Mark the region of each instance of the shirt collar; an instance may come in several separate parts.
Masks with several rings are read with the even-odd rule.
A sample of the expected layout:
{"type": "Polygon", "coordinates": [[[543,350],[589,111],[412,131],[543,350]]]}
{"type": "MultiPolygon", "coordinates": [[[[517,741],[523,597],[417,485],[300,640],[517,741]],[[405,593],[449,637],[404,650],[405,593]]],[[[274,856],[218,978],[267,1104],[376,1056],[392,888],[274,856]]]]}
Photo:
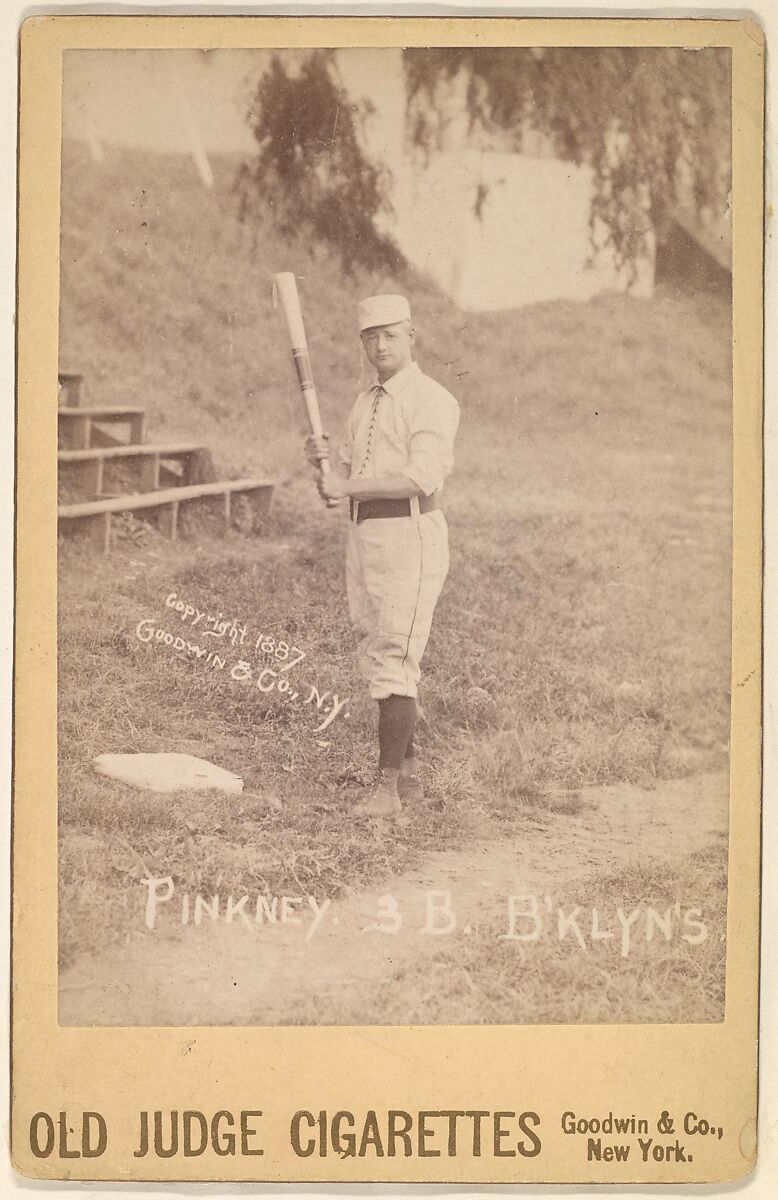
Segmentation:
{"type": "Polygon", "coordinates": [[[417,362],[411,362],[410,364],[396,373],[382,384],[376,384],[375,387],[380,387],[387,393],[394,398],[411,382],[414,377],[420,374],[420,368],[417,362]]]}

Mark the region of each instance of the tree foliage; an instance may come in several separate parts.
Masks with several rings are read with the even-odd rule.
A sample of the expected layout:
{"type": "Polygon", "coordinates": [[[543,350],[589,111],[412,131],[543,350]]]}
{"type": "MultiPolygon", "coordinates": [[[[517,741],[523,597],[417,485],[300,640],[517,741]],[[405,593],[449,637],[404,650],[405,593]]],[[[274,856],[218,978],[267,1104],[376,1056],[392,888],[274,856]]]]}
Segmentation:
{"type": "Polygon", "coordinates": [[[358,264],[394,269],[401,257],[390,239],[377,229],[376,218],[389,207],[388,194],[389,178],[379,165],[368,160],[361,147],[359,133],[360,111],[339,83],[331,52],[317,49],[302,64],[298,72],[289,71],[277,55],[258,82],[247,116],[259,148],[257,156],[243,167],[238,179],[244,215],[257,202],[270,211],[283,237],[326,245],[339,252],[348,271],[358,264]]]}
{"type": "Polygon", "coordinates": [[[464,72],[471,132],[484,136],[500,134],[510,147],[520,152],[526,139],[536,131],[546,136],[559,158],[592,168],[594,184],[592,220],[601,219],[621,260],[634,261],[649,227],[662,236],[678,194],[680,178],[685,174],[694,208],[724,212],[730,187],[731,89],[729,51],[721,49],[687,50],[680,48],[469,48],[407,49],[405,59],[410,100],[412,141],[429,153],[436,146],[439,82],[464,72]]]}
{"type": "MultiPolygon", "coordinates": [[[[529,137],[543,135],[555,156],[591,169],[593,181],[592,228],[605,231],[621,262],[634,262],[650,230],[662,236],[682,183],[694,208],[724,213],[730,186],[731,87],[728,49],[684,50],[680,48],[466,48],[408,49],[404,53],[408,101],[408,143],[428,156],[440,149],[445,85],[458,77],[466,82],[465,104],[470,136],[483,146],[493,145],[522,152],[529,137]]],[[[248,117],[258,144],[258,156],[243,169],[242,192],[271,206],[283,234],[322,242],[339,251],[348,270],[358,263],[395,270],[403,257],[380,227],[380,216],[388,211],[390,180],[382,168],[366,156],[360,137],[360,111],[339,83],[332,51],[316,50],[291,74],[277,56],[257,85],[248,117]]],[[[480,188],[475,204],[479,216],[486,197],[480,188]]]]}

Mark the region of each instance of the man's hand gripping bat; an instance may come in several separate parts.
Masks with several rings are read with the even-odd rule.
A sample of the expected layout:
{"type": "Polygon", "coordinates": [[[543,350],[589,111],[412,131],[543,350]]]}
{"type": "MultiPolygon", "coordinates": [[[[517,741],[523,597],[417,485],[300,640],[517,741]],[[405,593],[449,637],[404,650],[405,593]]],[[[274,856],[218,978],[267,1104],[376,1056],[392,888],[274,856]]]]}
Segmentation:
{"type": "MultiPolygon", "coordinates": [[[[301,308],[294,274],[290,272],[273,274],[274,296],[280,300],[284,315],[301,392],[311,433],[316,437],[322,437],[323,431],[317,395],[313,379],[301,308]]],[[[325,455],[318,460],[320,475],[326,475],[330,470],[329,458],[325,455]]],[[[329,498],[326,502],[328,507],[336,507],[340,501],[329,498]]]]}

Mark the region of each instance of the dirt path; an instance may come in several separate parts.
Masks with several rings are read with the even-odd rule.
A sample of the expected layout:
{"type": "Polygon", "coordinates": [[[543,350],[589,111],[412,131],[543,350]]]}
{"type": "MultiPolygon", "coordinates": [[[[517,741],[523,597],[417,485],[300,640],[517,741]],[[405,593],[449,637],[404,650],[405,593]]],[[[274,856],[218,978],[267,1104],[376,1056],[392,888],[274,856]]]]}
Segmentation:
{"type": "MultiPolygon", "coordinates": [[[[440,945],[442,938],[466,937],[479,921],[502,920],[509,894],[551,896],[588,877],[652,860],[667,863],[722,841],[727,833],[728,778],[718,774],[662,783],[653,792],[626,785],[584,790],[585,807],[576,815],[542,814],[511,840],[476,844],[465,851],[431,853],[420,868],[385,882],[380,889],[330,904],[320,917],[304,898],[287,898],[285,920],[283,898],[278,897],[274,920],[255,921],[256,895],[228,922],[224,896],[217,921],[204,913],[201,924],[181,926],[181,897],[174,896],[160,911],[167,918],[126,946],[115,946],[98,956],[85,956],[61,974],[60,1022],[65,1025],[183,1025],[288,1023],[307,1011],[316,996],[337,997],[370,988],[440,945]]],[[[190,898],[190,923],[195,902],[190,898]]]]}

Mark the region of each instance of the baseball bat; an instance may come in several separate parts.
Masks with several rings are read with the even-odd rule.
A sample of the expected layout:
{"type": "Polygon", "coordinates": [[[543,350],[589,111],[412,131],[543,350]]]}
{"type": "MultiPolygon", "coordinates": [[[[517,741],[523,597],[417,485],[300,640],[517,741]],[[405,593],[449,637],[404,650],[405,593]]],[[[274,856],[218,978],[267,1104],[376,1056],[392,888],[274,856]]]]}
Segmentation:
{"type": "MultiPolygon", "coordinates": [[[[295,275],[290,272],[282,272],[273,275],[274,296],[280,300],[291,345],[293,359],[306,412],[309,427],[313,435],[319,437],[323,432],[321,417],[312,371],[300,302],[297,287],[295,275]]],[[[318,461],[321,476],[326,475],[330,469],[329,459],[325,456],[318,461]]],[[[328,507],[337,506],[338,500],[330,499],[326,501],[328,507]]]]}

